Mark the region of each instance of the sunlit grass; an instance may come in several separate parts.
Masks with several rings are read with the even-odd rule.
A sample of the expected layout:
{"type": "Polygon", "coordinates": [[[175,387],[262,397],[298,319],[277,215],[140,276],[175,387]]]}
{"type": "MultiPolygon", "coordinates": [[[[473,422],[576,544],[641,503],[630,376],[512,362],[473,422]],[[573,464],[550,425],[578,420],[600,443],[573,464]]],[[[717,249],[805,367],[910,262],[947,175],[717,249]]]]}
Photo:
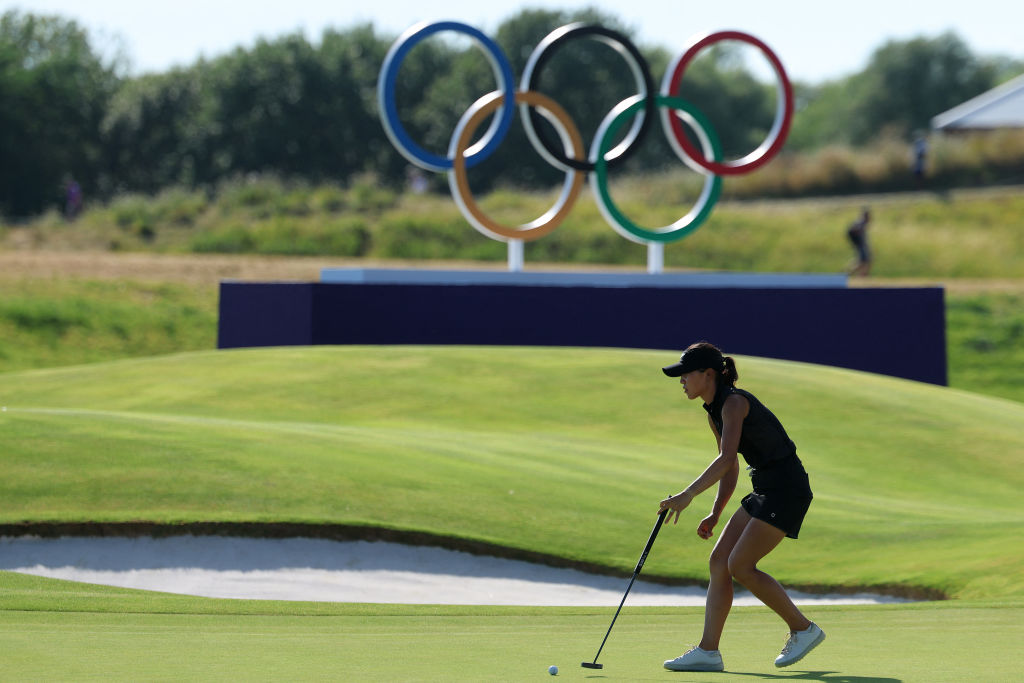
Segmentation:
{"type": "MultiPolygon", "coordinates": [[[[660,498],[693,479],[715,454],[703,411],[660,374],[664,352],[603,349],[402,347],[312,347],[195,353],[0,375],[5,461],[0,521],[233,521],[371,525],[480,541],[628,571],[635,561],[637,528],[646,532],[660,498]]],[[[809,470],[816,499],[799,541],[773,553],[772,564],[790,585],[919,587],[963,598],[1024,595],[1023,548],[1004,540],[1021,535],[1024,511],[1014,500],[1022,481],[1018,454],[1024,450],[1024,404],[866,373],[762,359],[740,358],[741,384],[763,398],[783,420],[809,470]]],[[[698,579],[706,575],[705,554],[691,530],[706,512],[710,497],[687,511],[645,570],[654,575],[698,579]]]]}

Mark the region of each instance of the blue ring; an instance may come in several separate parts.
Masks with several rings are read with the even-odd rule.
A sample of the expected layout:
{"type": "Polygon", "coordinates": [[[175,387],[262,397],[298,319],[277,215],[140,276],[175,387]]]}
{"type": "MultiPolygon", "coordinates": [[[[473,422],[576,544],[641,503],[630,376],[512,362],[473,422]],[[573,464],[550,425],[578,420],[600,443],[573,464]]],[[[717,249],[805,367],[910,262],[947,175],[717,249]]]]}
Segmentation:
{"type": "Polygon", "coordinates": [[[453,163],[451,159],[426,151],[415,142],[404,129],[399,119],[395,99],[395,85],[400,64],[408,52],[420,41],[440,31],[453,31],[467,34],[494,59],[491,66],[495,65],[500,73],[499,88],[505,95],[497,127],[492,137],[482,149],[466,158],[467,167],[474,166],[492,154],[503,141],[509,129],[515,110],[515,80],[510,63],[501,48],[491,39],[477,29],[464,23],[451,21],[438,21],[416,25],[407,30],[390,49],[385,59],[378,83],[378,96],[385,132],[402,154],[415,164],[428,170],[443,171],[452,169],[453,163]]]}

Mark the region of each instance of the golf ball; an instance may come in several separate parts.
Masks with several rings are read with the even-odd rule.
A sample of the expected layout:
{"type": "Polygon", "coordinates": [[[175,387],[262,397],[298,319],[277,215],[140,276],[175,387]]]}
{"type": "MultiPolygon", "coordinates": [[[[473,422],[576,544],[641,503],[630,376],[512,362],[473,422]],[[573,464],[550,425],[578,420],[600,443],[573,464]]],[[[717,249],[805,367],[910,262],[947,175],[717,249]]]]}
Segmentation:
{"type": "Polygon", "coordinates": [[[548,673],[551,675],[556,675],[558,672],[558,667],[554,665],[550,665],[548,669],[548,673]]]}

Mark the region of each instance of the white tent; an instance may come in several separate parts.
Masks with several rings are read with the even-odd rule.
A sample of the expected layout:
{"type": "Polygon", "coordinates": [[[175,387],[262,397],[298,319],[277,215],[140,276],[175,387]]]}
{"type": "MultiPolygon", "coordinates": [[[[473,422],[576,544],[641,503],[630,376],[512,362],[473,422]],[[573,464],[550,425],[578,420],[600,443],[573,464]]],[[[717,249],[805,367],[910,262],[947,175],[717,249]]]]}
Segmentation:
{"type": "Polygon", "coordinates": [[[932,129],[941,131],[986,130],[1005,128],[1024,128],[1024,74],[1021,75],[967,101],[932,118],[932,129]]]}

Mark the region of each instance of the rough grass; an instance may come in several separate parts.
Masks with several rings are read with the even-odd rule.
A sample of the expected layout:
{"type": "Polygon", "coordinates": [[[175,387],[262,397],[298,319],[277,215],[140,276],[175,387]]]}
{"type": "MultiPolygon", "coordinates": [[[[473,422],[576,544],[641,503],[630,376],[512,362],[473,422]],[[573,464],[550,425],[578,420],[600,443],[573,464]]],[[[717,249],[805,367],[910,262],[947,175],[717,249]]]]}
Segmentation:
{"type": "MultiPolygon", "coordinates": [[[[0,248],[106,251],[331,256],[352,259],[466,260],[500,265],[506,257],[505,247],[470,228],[445,189],[428,195],[396,194],[364,178],[350,188],[302,186],[256,177],[224,188],[211,196],[171,189],[155,197],[124,196],[105,206],[93,206],[74,224],[65,223],[55,211],[21,225],[0,228],[0,248]]],[[[665,250],[666,267],[735,270],[834,272],[845,270],[853,254],[844,232],[866,203],[874,212],[871,234],[877,277],[1024,278],[1024,237],[1018,228],[1024,221],[1024,196],[1017,187],[991,189],[848,196],[826,199],[721,201],[703,227],[665,250]]],[[[551,235],[526,245],[526,262],[643,266],[646,260],[645,247],[625,240],[604,222],[589,192],[584,192],[563,225],[551,235]]],[[[652,227],[667,225],[690,211],[694,195],[691,178],[670,173],[624,179],[611,189],[622,211],[638,224],[652,227]]],[[[479,198],[483,211],[510,226],[527,222],[541,215],[555,202],[553,193],[501,190],[479,198]]]]}
{"type": "Polygon", "coordinates": [[[135,282],[65,279],[41,280],[33,278],[11,280],[0,277],[0,370],[21,367],[39,367],[106,360],[119,357],[145,356],[190,349],[212,348],[216,343],[216,299],[207,287],[165,282],[135,282]]]}
{"type": "Polygon", "coordinates": [[[1024,292],[1003,292],[947,294],[947,342],[949,350],[949,384],[966,390],[1000,396],[1024,403],[1024,374],[1018,370],[1024,366],[1024,292]]]}

